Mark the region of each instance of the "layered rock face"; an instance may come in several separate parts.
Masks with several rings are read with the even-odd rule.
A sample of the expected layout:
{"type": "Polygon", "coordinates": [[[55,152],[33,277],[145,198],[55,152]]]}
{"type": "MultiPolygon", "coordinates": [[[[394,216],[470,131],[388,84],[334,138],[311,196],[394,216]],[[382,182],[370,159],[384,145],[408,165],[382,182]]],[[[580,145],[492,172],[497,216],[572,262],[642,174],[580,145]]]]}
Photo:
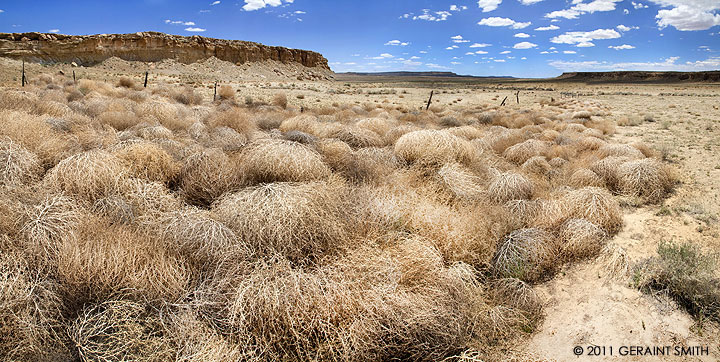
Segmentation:
{"type": "Polygon", "coordinates": [[[235,63],[241,63],[271,60],[287,63],[297,63],[310,68],[329,69],[327,59],[317,52],[264,45],[258,43],[243,41],[216,39],[197,36],[186,37],[155,32],[142,32],[131,34],[107,34],[80,36],[40,33],[0,33],[0,56],[40,63],[67,63],[74,62],[80,65],[94,65],[112,57],[116,57],[130,61],[155,62],[171,59],[188,64],[213,57],[235,63]]]}

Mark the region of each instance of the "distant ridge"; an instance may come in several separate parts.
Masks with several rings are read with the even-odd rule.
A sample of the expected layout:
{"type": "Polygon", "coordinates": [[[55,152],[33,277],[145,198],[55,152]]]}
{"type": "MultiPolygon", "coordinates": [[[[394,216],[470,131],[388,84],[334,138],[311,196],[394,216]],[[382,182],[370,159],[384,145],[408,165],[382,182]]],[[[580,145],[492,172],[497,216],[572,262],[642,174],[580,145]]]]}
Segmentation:
{"type": "Polygon", "coordinates": [[[656,83],[679,82],[720,82],[720,70],[716,71],[688,72],[654,71],[624,71],[602,72],[567,72],[553,79],[561,81],[596,82],[600,83],[605,82],[630,83],[641,82],[656,83]]]}
{"type": "Polygon", "coordinates": [[[434,77],[457,78],[515,78],[510,76],[481,76],[459,75],[453,72],[436,72],[430,71],[424,72],[402,71],[397,71],[393,72],[356,72],[336,73],[339,74],[353,76],[368,76],[391,77],[434,77]]]}

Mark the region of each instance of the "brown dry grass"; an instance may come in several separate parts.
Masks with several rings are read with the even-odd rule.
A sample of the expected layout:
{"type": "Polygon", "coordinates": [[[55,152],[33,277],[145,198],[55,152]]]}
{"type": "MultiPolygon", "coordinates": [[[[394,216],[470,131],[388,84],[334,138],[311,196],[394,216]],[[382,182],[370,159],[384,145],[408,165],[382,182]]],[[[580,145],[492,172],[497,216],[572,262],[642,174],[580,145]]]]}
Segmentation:
{"type": "Polygon", "coordinates": [[[320,180],[330,177],[330,170],[324,163],[320,154],[312,149],[296,142],[269,139],[257,141],[247,146],[240,157],[238,168],[245,181],[251,184],[277,182],[298,182],[320,180]]]}

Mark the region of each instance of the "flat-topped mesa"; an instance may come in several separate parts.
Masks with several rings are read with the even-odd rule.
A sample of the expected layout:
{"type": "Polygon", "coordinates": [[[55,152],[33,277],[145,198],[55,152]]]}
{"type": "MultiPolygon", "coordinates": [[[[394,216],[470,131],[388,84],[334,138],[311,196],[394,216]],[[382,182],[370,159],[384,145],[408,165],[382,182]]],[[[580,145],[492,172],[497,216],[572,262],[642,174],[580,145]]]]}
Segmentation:
{"type": "Polygon", "coordinates": [[[198,36],[187,37],[156,32],[141,32],[129,34],[106,34],[79,36],[32,32],[34,33],[0,33],[0,56],[40,63],[67,63],[74,62],[80,65],[94,65],[114,56],[129,61],[154,62],[170,59],[187,64],[204,60],[213,57],[234,63],[241,63],[271,60],[287,63],[297,63],[310,68],[330,69],[326,58],[317,52],[266,45],[245,41],[217,39],[198,36]]]}

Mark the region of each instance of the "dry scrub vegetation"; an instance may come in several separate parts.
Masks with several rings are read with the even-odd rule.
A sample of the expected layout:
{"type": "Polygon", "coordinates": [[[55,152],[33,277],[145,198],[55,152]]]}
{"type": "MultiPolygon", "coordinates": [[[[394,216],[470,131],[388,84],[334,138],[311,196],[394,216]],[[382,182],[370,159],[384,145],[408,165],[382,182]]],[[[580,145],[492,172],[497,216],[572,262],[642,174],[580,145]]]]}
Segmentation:
{"type": "Polygon", "coordinates": [[[635,205],[662,201],[675,183],[672,170],[646,146],[608,143],[614,127],[601,104],[570,101],[545,104],[541,111],[517,111],[484,105],[460,108],[434,106],[427,112],[386,105],[348,105],[302,110],[289,106],[285,94],[278,94],[269,105],[261,101],[237,103],[235,90],[221,86],[217,103],[205,101],[191,88],[142,90],[126,79],[116,85],[44,75],[23,90],[0,89],[0,349],[0,359],[36,361],[79,360],[189,361],[368,360],[436,360],[459,355],[491,359],[513,338],[532,332],[542,316],[542,307],[530,285],[551,277],[563,264],[596,256],[623,224],[620,198],[632,198],[635,205]]]}

